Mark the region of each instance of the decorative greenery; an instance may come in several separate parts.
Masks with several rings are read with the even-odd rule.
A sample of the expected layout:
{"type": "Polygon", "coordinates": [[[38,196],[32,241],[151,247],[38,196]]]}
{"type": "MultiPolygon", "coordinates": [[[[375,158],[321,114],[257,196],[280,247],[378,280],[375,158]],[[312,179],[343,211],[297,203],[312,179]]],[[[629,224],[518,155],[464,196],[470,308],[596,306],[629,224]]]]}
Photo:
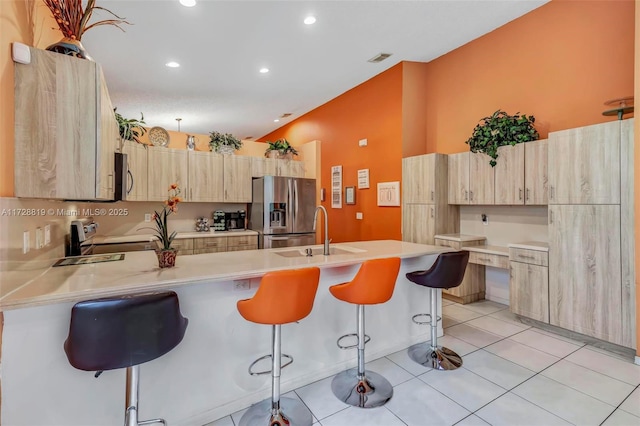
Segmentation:
{"type": "Polygon", "coordinates": [[[85,32],[94,27],[102,25],[112,25],[124,31],[120,24],[131,24],[124,19],[118,16],[106,8],[95,6],[96,0],[87,0],[83,9],[83,0],[43,0],[44,4],[49,8],[63,36],[69,38],[80,41],[85,32]],[[108,19],[95,22],[89,26],[89,21],[94,10],[101,10],[110,14],[117,19],[108,19]]]}
{"type": "Polygon", "coordinates": [[[488,117],[482,118],[480,124],[476,125],[471,136],[465,143],[469,144],[471,152],[478,153],[485,153],[493,159],[489,162],[493,168],[497,164],[495,160],[498,158],[498,149],[500,146],[511,145],[536,140],[540,137],[533,125],[535,118],[533,115],[528,116],[517,113],[512,116],[503,111],[499,110],[488,117]]]}
{"type": "Polygon", "coordinates": [[[298,151],[292,146],[290,144],[284,137],[273,142],[267,141],[268,147],[265,152],[265,156],[268,156],[271,151],[276,151],[280,153],[280,155],[284,155],[290,153],[294,155],[298,155],[298,151]]]}
{"type": "Polygon", "coordinates": [[[234,150],[237,150],[241,148],[243,144],[241,140],[228,133],[224,134],[219,132],[213,131],[210,134],[210,140],[209,144],[211,151],[217,152],[221,149],[219,148],[227,146],[230,147],[234,150]]]}
{"type": "Polygon", "coordinates": [[[142,126],[146,124],[143,115],[141,112],[141,120],[133,119],[128,119],[124,118],[121,114],[117,113],[116,108],[114,108],[114,113],[119,126],[119,133],[122,140],[137,141],[135,142],[142,143],[138,138],[145,134],[147,130],[142,126]]]}
{"type": "Polygon", "coordinates": [[[181,193],[181,191],[177,184],[172,184],[168,190],[168,198],[164,201],[164,205],[161,212],[155,211],[152,218],[155,222],[155,228],[146,227],[138,229],[153,229],[159,239],[162,246],[162,250],[167,250],[171,249],[171,245],[177,233],[175,230],[170,235],[168,232],[167,217],[173,213],[177,212],[178,203],[182,201],[182,198],[177,196],[181,193]]]}

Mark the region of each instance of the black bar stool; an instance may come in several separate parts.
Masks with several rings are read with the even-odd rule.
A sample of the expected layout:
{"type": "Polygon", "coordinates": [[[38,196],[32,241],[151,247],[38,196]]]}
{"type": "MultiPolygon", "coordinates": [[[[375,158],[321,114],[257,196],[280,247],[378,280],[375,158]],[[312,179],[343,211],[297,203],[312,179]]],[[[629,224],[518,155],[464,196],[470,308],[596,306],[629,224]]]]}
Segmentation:
{"type": "Polygon", "coordinates": [[[139,365],[157,358],[169,352],[182,341],[189,321],[181,315],[178,298],[175,292],[161,292],[99,299],[79,302],[72,309],[69,334],[64,344],[64,349],[71,365],[78,369],[88,371],[97,371],[96,378],[102,371],[123,368],[127,369],[125,426],[135,426],[156,423],[167,424],[162,418],[138,422],[139,365]]]}
{"type": "Polygon", "coordinates": [[[416,324],[431,324],[431,339],[430,344],[420,343],[412,346],[407,350],[411,359],[424,366],[439,370],[452,370],[462,366],[462,360],[460,356],[450,349],[437,345],[437,322],[442,319],[437,314],[437,303],[438,293],[444,288],[453,288],[459,286],[463,280],[469,256],[469,251],[460,251],[440,254],[430,269],[425,271],[417,271],[406,274],[407,279],[414,283],[431,289],[431,314],[415,314],[412,319],[416,324]],[[429,317],[429,321],[420,321],[416,318],[424,316],[429,317]]]}

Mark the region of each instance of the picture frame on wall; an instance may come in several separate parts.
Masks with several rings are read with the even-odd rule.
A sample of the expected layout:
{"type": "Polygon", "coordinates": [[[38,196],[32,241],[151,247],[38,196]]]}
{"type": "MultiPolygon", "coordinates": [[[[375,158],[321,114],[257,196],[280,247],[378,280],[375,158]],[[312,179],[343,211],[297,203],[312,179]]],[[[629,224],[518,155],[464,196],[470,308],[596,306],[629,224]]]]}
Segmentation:
{"type": "Polygon", "coordinates": [[[349,187],[345,187],[345,204],[350,205],[355,205],[356,203],[355,199],[356,195],[355,186],[347,186],[349,187]]]}
{"type": "Polygon", "coordinates": [[[377,199],[377,206],[400,206],[400,184],[399,180],[394,182],[381,182],[377,184],[377,190],[378,194],[377,199]]]}

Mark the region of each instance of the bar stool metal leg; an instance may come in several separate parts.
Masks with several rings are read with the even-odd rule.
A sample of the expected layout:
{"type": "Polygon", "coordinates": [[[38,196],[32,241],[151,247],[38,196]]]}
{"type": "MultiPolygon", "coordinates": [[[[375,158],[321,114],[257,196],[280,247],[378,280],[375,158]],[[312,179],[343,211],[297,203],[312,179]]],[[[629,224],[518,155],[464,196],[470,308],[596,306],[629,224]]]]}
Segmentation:
{"type": "Polygon", "coordinates": [[[409,357],[414,361],[426,367],[441,370],[453,370],[459,368],[463,363],[461,357],[451,349],[437,345],[437,324],[438,320],[437,309],[438,292],[441,289],[431,288],[430,294],[431,298],[430,330],[431,334],[431,340],[429,344],[421,343],[411,346],[408,350],[409,357]]]}
{"type": "Polygon", "coordinates": [[[126,401],[125,426],[135,426],[151,424],[162,424],[166,425],[166,421],[163,419],[155,419],[142,421],[138,421],[139,382],[140,372],[140,366],[138,365],[126,368],[126,401]]]}
{"type": "Polygon", "coordinates": [[[272,380],[272,394],[271,399],[263,401],[252,406],[240,419],[239,426],[312,426],[312,415],[308,408],[300,401],[293,399],[280,397],[281,355],[281,325],[272,325],[272,368],[271,372],[272,380]]]}
{"type": "Polygon", "coordinates": [[[332,382],[332,390],[335,396],[342,401],[350,405],[365,408],[371,408],[383,405],[393,396],[393,388],[389,381],[379,374],[374,372],[365,370],[365,316],[364,305],[357,305],[358,367],[344,371],[335,376],[332,382]]]}

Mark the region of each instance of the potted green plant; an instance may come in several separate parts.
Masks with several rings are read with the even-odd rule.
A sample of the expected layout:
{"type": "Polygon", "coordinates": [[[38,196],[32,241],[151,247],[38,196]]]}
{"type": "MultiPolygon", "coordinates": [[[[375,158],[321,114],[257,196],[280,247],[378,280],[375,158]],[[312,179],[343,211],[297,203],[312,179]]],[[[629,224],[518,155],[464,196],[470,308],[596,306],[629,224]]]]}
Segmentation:
{"type": "Polygon", "coordinates": [[[268,146],[265,152],[265,156],[271,158],[286,158],[291,159],[294,155],[298,155],[297,151],[285,138],[281,138],[273,142],[267,141],[268,146]]]}
{"type": "Polygon", "coordinates": [[[122,141],[128,140],[129,141],[134,141],[139,143],[143,143],[138,139],[147,132],[146,131],[145,127],[142,126],[146,124],[143,115],[141,112],[141,120],[133,119],[128,119],[124,118],[121,114],[117,113],[117,108],[114,108],[115,117],[119,127],[119,134],[122,141]]]}
{"type": "Polygon", "coordinates": [[[481,119],[481,123],[475,126],[472,136],[465,142],[470,146],[471,152],[478,153],[485,153],[491,157],[490,163],[493,168],[497,164],[498,150],[499,146],[511,145],[536,140],[540,137],[534,126],[535,117],[517,113],[514,115],[510,115],[503,111],[499,110],[489,116],[481,119]]]}
{"type": "Polygon", "coordinates": [[[168,228],[168,216],[177,212],[179,203],[183,201],[179,195],[182,191],[177,184],[171,184],[168,190],[168,196],[160,212],[154,211],[152,218],[155,223],[155,227],[145,227],[137,229],[152,229],[159,240],[159,247],[156,252],[160,268],[174,267],[177,253],[176,249],[172,247],[172,243],[178,233],[175,231],[169,233],[168,228]]]}
{"type": "Polygon", "coordinates": [[[243,145],[242,141],[238,139],[232,135],[228,133],[224,134],[213,130],[210,134],[210,140],[209,145],[211,151],[223,154],[229,155],[234,153],[234,151],[240,149],[243,145]]]}

